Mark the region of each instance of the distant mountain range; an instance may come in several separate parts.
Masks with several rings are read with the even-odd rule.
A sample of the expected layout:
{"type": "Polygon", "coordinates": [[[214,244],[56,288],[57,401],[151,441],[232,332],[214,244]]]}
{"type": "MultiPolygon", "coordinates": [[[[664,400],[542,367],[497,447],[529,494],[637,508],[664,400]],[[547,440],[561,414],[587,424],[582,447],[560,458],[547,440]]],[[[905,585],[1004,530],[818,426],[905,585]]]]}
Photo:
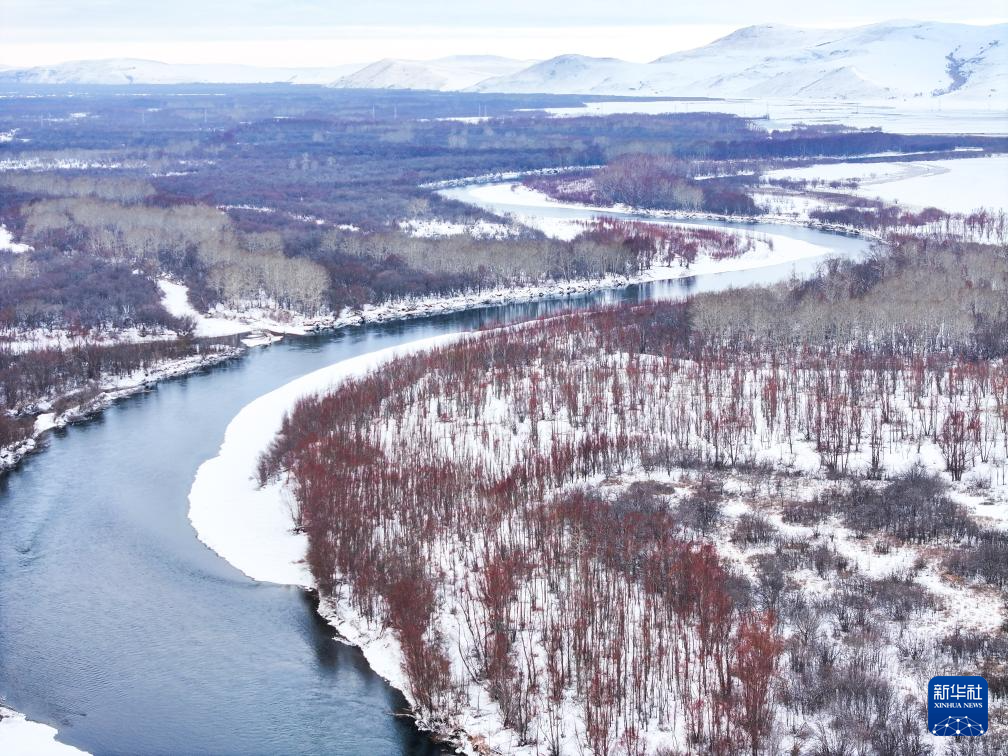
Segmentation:
{"type": "Polygon", "coordinates": [[[453,56],[427,61],[395,59],[384,59],[368,65],[333,82],[332,86],[343,88],[418,89],[449,91],[470,89],[489,79],[506,78],[526,69],[537,61],[519,60],[494,56],[453,56]]]}
{"type": "Polygon", "coordinates": [[[271,68],[241,65],[215,64],[171,64],[155,61],[136,59],[105,59],[66,62],[50,66],[23,68],[0,67],[0,82],[14,82],[34,84],[95,85],[164,84],[231,83],[271,83],[328,84],[360,68],[357,64],[318,68],[271,68]]]}
{"type": "Polygon", "coordinates": [[[81,61],[46,67],[0,69],[0,82],[75,84],[159,84],[283,82],[353,88],[460,90],[483,92],[788,99],[833,99],[866,101],[917,98],[1008,104],[1008,24],[985,26],[928,22],[888,22],[847,29],[810,29],[773,25],[746,27],[703,47],[665,56],[646,64],[568,54],[537,63],[490,56],[455,56],[426,61],[387,59],[368,64],[309,69],[264,68],[232,65],[180,65],[138,60],[81,61]]]}
{"type": "Polygon", "coordinates": [[[643,65],[614,59],[565,55],[539,63],[517,73],[483,81],[474,88],[478,91],[670,96],[876,100],[944,96],[972,100],[1004,99],[1008,77],[1008,24],[981,26],[940,23],[889,22],[850,29],[830,30],[767,25],[743,28],[704,47],[672,54],[643,65]]]}

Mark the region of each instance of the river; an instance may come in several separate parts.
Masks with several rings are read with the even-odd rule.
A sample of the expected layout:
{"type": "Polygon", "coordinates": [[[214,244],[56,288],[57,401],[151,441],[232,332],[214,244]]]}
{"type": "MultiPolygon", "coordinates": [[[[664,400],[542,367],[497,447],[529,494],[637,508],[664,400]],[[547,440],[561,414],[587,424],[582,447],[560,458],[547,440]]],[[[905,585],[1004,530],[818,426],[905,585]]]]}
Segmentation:
{"type": "MultiPolygon", "coordinates": [[[[404,323],[363,326],[311,337],[291,338],[216,369],[159,384],[156,390],[121,401],[93,420],[53,434],[47,451],[32,456],[0,482],[0,701],[58,729],[61,741],[97,754],[213,753],[222,754],[429,754],[441,751],[403,715],[403,697],[372,672],[357,649],[338,642],[304,590],[250,580],[199,542],[187,518],[188,496],[198,465],[216,454],[229,421],[250,401],[304,374],[340,360],[420,338],[596,304],[682,297],[684,293],[775,281],[814,270],[819,258],[790,264],[637,286],[556,300],[494,307],[404,323]]],[[[866,246],[861,240],[794,227],[762,226],[755,229],[829,246],[837,254],[855,254],[866,246]]]]}

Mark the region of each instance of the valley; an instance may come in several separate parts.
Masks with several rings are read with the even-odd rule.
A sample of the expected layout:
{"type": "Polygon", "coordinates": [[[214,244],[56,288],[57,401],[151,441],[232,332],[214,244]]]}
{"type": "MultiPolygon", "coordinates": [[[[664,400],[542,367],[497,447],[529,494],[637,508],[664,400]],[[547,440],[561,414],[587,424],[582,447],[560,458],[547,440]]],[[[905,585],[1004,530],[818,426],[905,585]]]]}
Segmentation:
{"type": "MultiPolygon", "coordinates": [[[[602,27],[511,28],[503,21],[520,8],[461,9],[449,27],[350,27],[316,66],[328,8],[314,8],[307,26],[262,27],[270,4],[187,49],[111,42],[102,59],[7,60],[0,77],[0,753],[394,754],[703,756],[988,756],[1008,750],[1008,96],[1004,22],[894,21],[846,10],[835,23],[819,16],[734,13],[732,26],[668,28],[668,52],[645,61],[635,0],[602,27]],[[925,716],[933,676],[982,674],[990,702],[982,736],[939,736],[925,716]],[[489,33],[525,45],[479,52],[450,40],[489,33]],[[599,35],[621,41],[627,55],[600,54],[599,35]]],[[[396,7],[401,23],[439,10],[396,7]]],[[[85,23],[76,51],[103,37],[85,23]]],[[[135,7],[116,24],[156,13],[135,7]]],[[[221,8],[203,8],[208,33],[221,8]]]]}

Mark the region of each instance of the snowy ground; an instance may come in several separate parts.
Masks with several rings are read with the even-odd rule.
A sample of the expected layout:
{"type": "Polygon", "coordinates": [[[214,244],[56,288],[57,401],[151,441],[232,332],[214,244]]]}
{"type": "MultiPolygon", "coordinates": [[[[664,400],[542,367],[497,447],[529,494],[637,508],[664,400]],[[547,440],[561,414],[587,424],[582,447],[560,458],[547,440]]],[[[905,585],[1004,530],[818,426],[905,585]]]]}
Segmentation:
{"type": "Polygon", "coordinates": [[[193,318],[197,324],[195,335],[199,337],[215,337],[246,333],[250,331],[266,329],[283,333],[305,334],[306,330],[304,323],[307,318],[294,316],[287,320],[277,318],[277,312],[260,308],[250,308],[239,311],[229,310],[221,306],[216,307],[213,315],[203,315],[194,308],[188,298],[188,287],[165,279],[160,279],[157,283],[163,294],[162,305],[172,316],[193,318]]]}
{"type": "Polygon", "coordinates": [[[888,132],[926,134],[955,133],[984,134],[1008,134],[1008,110],[1003,103],[981,104],[939,108],[933,102],[893,101],[866,103],[833,100],[829,101],[743,100],[689,100],[609,101],[586,103],[583,107],[549,108],[545,110],[555,116],[568,117],[625,113],[659,114],[691,112],[719,112],[755,119],[755,123],[769,130],[789,129],[797,124],[843,124],[859,128],[881,127],[888,132]]]}
{"type": "Polygon", "coordinates": [[[0,251],[8,251],[14,254],[19,254],[31,251],[32,247],[29,245],[21,243],[15,243],[11,233],[4,225],[0,224],[0,251]]]}
{"type": "Polygon", "coordinates": [[[493,223],[484,220],[480,220],[467,224],[458,223],[440,219],[411,219],[400,222],[399,227],[404,231],[412,236],[420,238],[435,238],[451,236],[468,235],[476,239],[502,239],[520,235],[522,229],[512,224],[493,223]]]}
{"type": "Polygon", "coordinates": [[[990,157],[908,162],[856,163],[836,163],[774,170],[766,173],[765,178],[835,181],[855,178],[859,183],[858,189],[845,191],[869,198],[876,198],[914,208],[935,207],[951,212],[967,213],[982,207],[993,210],[1008,211],[1008,154],[990,157]]]}
{"type": "Polygon", "coordinates": [[[215,352],[201,354],[165,362],[149,370],[140,370],[121,378],[105,378],[100,382],[98,395],[82,404],[64,410],[58,414],[51,410],[56,397],[50,397],[38,400],[32,407],[25,410],[37,413],[32,436],[20,442],[0,448],[0,471],[13,468],[27,455],[37,450],[44,434],[54,428],[61,428],[96,414],[117,400],[146,390],[161,380],[183,376],[230,359],[239,353],[238,348],[226,348],[215,352]]]}
{"type": "MultiPolygon", "coordinates": [[[[283,481],[259,490],[254,478],[257,460],[298,398],[330,390],[339,380],[375,369],[396,356],[450,342],[457,334],[422,340],[341,362],[298,379],[248,404],[229,425],[218,456],[200,466],[190,494],[190,519],[201,541],[253,579],[307,586],[313,581],[303,561],[306,538],[291,531],[291,512],[283,481]]],[[[858,539],[835,518],[819,527],[788,524],[773,506],[753,499],[743,478],[726,477],[727,486],[736,490],[725,504],[730,523],[744,512],[769,516],[776,530],[800,542],[826,546],[850,561],[849,572],[876,579],[913,567],[916,581],[935,596],[939,604],[902,629],[898,622],[886,626],[887,637],[908,636],[931,645],[957,628],[990,631],[1001,621],[1001,598],[975,585],[963,586],[942,573],[940,560],[925,549],[895,545],[883,552],[875,539],[858,539]],[[973,594],[970,602],[960,601],[963,589],[973,594]]],[[[343,603],[326,600],[319,610],[351,642],[361,646],[371,667],[401,690],[408,691],[396,637],[383,628],[366,623],[343,603]]],[[[766,458],[802,475],[783,478],[785,488],[766,499],[807,500],[830,485],[817,453],[805,442],[797,439],[793,452],[779,444],[766,451],[766,458]]],[[[505,752],[526,753],[500,723],[496,710],[483,696],[480,710],[467,711],[459,718],[465,732],[480,733],[489,743],[505,752]]],[[[886,468],[893,473],[917,461],[933,469],[942,469],[942,461],[933,444],[890,444],[885,455],[886,468]]],[[[920,700],[924,670],[899,661],[892,646],[885,649],[889,678],[909,696],[920,700]]],[[[1004,477],[987,494],[988,501],[972,503],[973,513],[1008,525],[1004,477]]],[[[717,540],[719,550],[745,570],[765,547],[732,546],[726,525],[717,540]]],[[[835,578],[806,571],[795,574],[810,595],[830,596],[835,578]]],[[[495,405],[505,414],[495,418],[501,449],[525,443],[516,435],[505,405],[495,405]]],[[[659,473],[627,469],[616,484],[606,479],[606,485],[627,485],[637,479],[664,479],[659,473]]],[[[456,638],[447,608],[441,614],[442,626],[450,640],[456,638]]],[[[956,485],[956,495],[969,506],[967,487],[956,485]]],[[[667,478],[684,495],[684,477],[667,478]]],[[[852,467],[864,465],[864,453],[856,455],[852,467]]],[[[413,420],[404,417],[402,427],[407,428],[413,420]]],[[[519,437],[528,430],[519,422],[519,437]]]]}
{"type": "Polygon", "coordinates": [[[101,331],[91,331],[83,335],[71,332],[65,329],[51,329],[39,328],[22,331],[9,332],[0,337],[0,343],[5,349],[16,353],[20,353],[50,348],[59,348],[66,349],[86,344],[95,345],[109,345],[150,341],[161,341],[174,339],[176,335],[174,331],[163,329],[140,329],[133,327],[122,329],[108,329],[101,331]]]}
{"type": "Polygon", "coordinates": [[[40,723],[27,720],[24,715],[0,706],[0,752],[6,756],[68,756],[86,753],[80,750],[56,741],[57,729],[40,723]]]}
{"type": "Polygon", "coordinates": [[[258,457],[279,430],[284,416],[299,398],[325,392],[347,377],[362,374],[402,354],[448,343],[458,338],[458,334],[449,334],[416,341],[342,361],[303,376],[257,399],[242,409],[229,425],[218,455],[199,467],[189,497],[189,518],[200,540],[248,576],[256,580],[304,586],[311,586],[313,581],[303,560],[306,547],[305,536],[292,532],[290,511],[281,486],[269,486],[259,490],[255,476],[258,457]]]}
{"type": "MultiPolygon", "coordinates": [[[[557,200],[544,193],[519,183],[507,182],[464,186],[442,190],[440,194],[446,198],[474,205],[540,231],[550,237],[565,240],[572,239],[585,230],[585,221],[597,216],[610,216],[614,214],[630,214],[647,217],[648,221],[689,228],[707,227],[725,232],[724,222],[751,222],[753,218],[719,216],[713,213],[652,210],[619,205],[608,207],[587,205],[557,200]],[[675,221],[690,220],[688,224],[675,221]],[[716,222],[703,223],[704,219],[716,222]]],[[[781,234],[763,234],[772,244],[774,250],[783,256],[777,263],[809,256],[812,245],[781,234]]],[[[760,221],[785,225],[810,225],[806,211],[805,215],[795,214],[795,208],[791,202],[778,213],[761,216],[760,221]]],[[[817,247],[822,255],[828,247],[817,247]]],[[[841,229],[846,232],[856,233],[855,229],[841,229]]]]}
{"type": "Polygon", "coordinates": [[[806,225],[812,222],[811,214],[813,211],[835,209],[837,205],[820,198],[797,191],[778,189],[759,192],[752,192],[751,197],[761,208],[765,208],[768,215],[790,219],[794,222],[806,225]]]}

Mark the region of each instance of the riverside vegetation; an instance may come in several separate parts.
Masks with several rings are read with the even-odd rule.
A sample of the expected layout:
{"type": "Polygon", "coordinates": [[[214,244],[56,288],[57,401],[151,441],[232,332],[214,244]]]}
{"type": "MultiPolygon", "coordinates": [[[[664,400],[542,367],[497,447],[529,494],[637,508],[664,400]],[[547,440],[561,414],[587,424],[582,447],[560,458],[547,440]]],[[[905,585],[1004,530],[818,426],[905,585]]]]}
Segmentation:
{"type": "MultiPolygon", "coordinates": [[[[1008,692],[1008,568],[1008,368],[1008,248],[942,238],[892,236],[865,261],[832,262],[810,281],[697,296],[685,302],[603,308],[489,332],[387,365],[382,370],[298,403],[259,465],[263,485],[286,485],[294,499],[295,525],[309,535],[308,561],[323,597],[397,639],[407,691],[420,718],[445,733],[464,732],[478,748],[517,753],[695,753],[923,754],[937,751],[917,712],[929,676],[951,668],[976,669],[990,681],[993,723],[1003,720],[1008,692]]],[[[981,739],[959,738],[949,752],[999,753],[1008,745],[1008,733],[997,724],[981,739]]]]}

